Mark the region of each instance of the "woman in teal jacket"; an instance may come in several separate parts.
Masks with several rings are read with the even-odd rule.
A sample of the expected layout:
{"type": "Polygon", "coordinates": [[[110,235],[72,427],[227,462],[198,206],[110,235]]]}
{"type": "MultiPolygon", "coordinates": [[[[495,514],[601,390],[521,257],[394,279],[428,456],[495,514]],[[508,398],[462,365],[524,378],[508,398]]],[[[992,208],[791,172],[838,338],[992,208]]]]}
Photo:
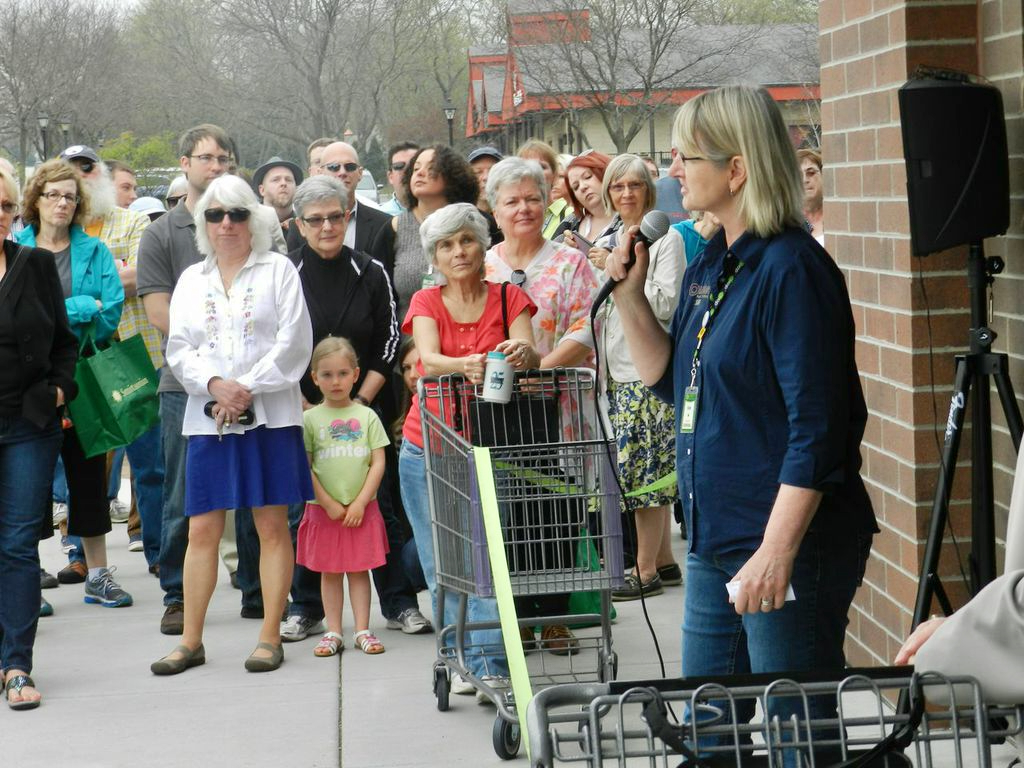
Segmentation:
{"type": "MultiPolygon", "coordinates": [[[[53,251],[71,328],[80,340],[88,328],[93,327],[96,341],[104,342],[112,336],[118,325],[124,300],[124,294],[114,259],[107,247],[97,238],[87,235],[81,226],[88,219],[88,198],[79,174],[68,162],[53,160],[40,165],[28,184],[24,197],[23,218],[28,226],[17,236],[21,244],[53,251]]],[[[69,490],[68,534],[81,537],[89,571],[85,584],[85,602],[112,607],[131,606],[132,598],[113,579],[107,565],[105,536],[111,529],[108,500],[105,455],[86,459],[73,424],[65,429],[61,452],[69,490]]]]}

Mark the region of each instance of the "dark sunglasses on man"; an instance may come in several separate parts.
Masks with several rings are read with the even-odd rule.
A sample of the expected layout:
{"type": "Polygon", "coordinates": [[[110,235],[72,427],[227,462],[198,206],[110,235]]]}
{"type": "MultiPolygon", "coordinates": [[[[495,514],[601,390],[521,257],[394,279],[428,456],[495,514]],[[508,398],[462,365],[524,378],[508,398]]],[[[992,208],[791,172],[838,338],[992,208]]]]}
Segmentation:
{"type": "Polygon", "coordinates": [[[322,164],[320,167],[332,173],[338,173],[342,168],[348,173],[353,173],[360,169],[359,163],[351,162],[344,163],[332,162],[334,163],[322,164]]]}
{"type": "Polygon", "coordinates": [[[178,195],[180,196],[167,197],[166,201],[168,209],[175,207],[178,203],[185,199],[186,195],[178,195]]]}
{"type": "Polygon", "coordinates": [[[212,223],[221,223],[226,215],[231,222],[236,223],[242,223],[247,221],[250,217],[251,211],[244,208],[240,208],[228,210],[216,208],[212,208],[204,211],[204,217],[207,222],[212,223]]]}
{"type": "Polygon", "coordinates": [[[407,168],[408,163],[404,161],[392,163],[390,169],[395,172],[403,171],[407,168]]]}
{"type": "Polygon", "coordinates": [[[84,174],[89,174],[93,171],[95,167],[95,163],[89,160],[85,159],[76,159],[75,163],[80,170],[84,174]]]}

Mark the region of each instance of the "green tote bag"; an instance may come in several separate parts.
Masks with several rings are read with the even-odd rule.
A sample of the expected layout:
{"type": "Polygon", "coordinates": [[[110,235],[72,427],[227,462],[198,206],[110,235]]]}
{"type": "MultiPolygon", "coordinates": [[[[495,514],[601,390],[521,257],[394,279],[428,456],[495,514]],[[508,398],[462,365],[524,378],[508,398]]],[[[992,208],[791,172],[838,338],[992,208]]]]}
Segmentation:
{"type": "Polygon", "coordinates": [[[96,348],[93,332],[91,328],[84,333],[74,377],[79,389],[76,398],[67,406],[85,457],[92,457],[131,443],[158,423],[158,375],[152,363],[141,335],[135,335],[123,341],[113,341],[104,349],[96,348]]]}

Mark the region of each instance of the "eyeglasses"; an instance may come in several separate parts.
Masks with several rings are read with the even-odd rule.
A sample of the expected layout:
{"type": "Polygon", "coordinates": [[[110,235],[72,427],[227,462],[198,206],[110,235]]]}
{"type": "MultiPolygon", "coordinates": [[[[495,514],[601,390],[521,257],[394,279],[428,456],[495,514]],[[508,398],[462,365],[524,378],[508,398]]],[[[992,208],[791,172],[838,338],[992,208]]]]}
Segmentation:
{"type": "Polygon", "coordinates": [[[18,205],[13,202],[4,201],[6,202],[0,203],[0,210],[5,214],[10,215],[14,215],[18,209],[18,205]]]}
{"type": "Polygon", "coordinates": [[[52,190],[42,194],[41,196],[53,204],[57,204],[60,200],[62,200],[73,206],[76,205],[80,202],[80,197],[75,194],[62,193],[52,190]]]}
{"type": "Polygon", "coordinates": [[[318,229],[322,228],[325,222],[329,223],[332,227],[339,225],[345,217],[345,213],[342,212],[321,216],[300,217],[302,221],[309,226],[318,229]]]}
{"type": "Polygon", "coordinates": [[[185,199],[186,195],[178,195],[180,196],[168,197],[165,199],[169,208],[176,206],[180,202],[185,199]]]}
{"type": "Polygon", "coordinates": [[[83,174],[89,174],[93,171],[95,167],[95,163],[89,160],[82,159],[78,159],[74,161],[77,166],[83,174]]]}
{"type": "Polygon", "coordinates": [[[510,282],[517,287],[521,287],[526,283],[527,276],[524,270],[516,269],[510,274],[510,282]]]}
{"type": "Polygon", "coordinates": [[[239,208],[228,210],[216,208],[212,208],[204,211],[204,217],[207,222],[212,223],[221,223],[226,215],[231,222],[236,223],[242,223],[247,221],[251,215],[250,209],[239,208]]]}
{"type": "Polygon", "coordinates": [[[402,162],[396,162],[391,164],[391,170],[397,172],[405,170],[408,164],[408,163],[404,161],[402,162]]]}
{"type": "Polygon", "coordinates": [[[342,168],[348,173],[353,173],[360,169],[359,163],[351,162],[344,163],[332,162],[334,163],[323,164],[319,167],[333,173],[338,173],[342,168]]]}
{"type": "Polygon", "coordinates": [[[672,158],[677,158],[683,163],[708,160],[708,158],[697,156],[686,156],[673,147],[671,151],[672,158]]]}
{"type": "Polygon", "coordinates": [[[646,188],[646,184],[639,182],[627,182],[625,183],[614,183],[609,186],[609,192],[617,194],[620,194],[627,190],[627,189],[632,192],[638,192],[646,188]]]}
{"type": "Polygon", "coordinates": [[[191,155],[188,157],[199,160],[203,165],[208,165],[216,161],[219,165],[226,166],[231,162],[232,158],[230,155],[222,155],[202,154],[200,155],[191,155]]]}

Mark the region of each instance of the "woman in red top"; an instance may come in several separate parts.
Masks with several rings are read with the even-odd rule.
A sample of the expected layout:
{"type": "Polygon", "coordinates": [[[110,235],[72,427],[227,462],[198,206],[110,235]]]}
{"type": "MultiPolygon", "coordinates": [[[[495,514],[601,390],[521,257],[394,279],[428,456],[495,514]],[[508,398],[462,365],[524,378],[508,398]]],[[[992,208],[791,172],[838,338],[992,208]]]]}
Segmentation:
{"type": "MultiPolygon", "coordinates": [[[[541,355],[535,350],[531,319],[537,308],[521,288],[506,284],[506,312],[502,317],[502,285],[484,282],[484,255],[489,244],[487,222],[473,204],[458,203],[446,206],[427,217],[420,228],[423,250],[446,280],[446,285],[424,288],[413,295],[402,331],[413,336],[420,358],[418,366],[421,375],[462,374],[473,383],[482,383],[487,351],[502,351],[513,368],[522,370],[539,367],[541,355]]],[[[405,424],[399,465],[402,497],[435,609],[435,625],[440,627],[454,622],[454,610],[448,620],[436,616],[436,574],[418,396],[414,396],[405,424]]],[[[471,632],[466,644],[473,646],[494,646],[495,654],[468,654],[466,660],[469,673],[495,687],[495,678],[507,678],[508,670],[499,629],[471,632]]],[[[467,621],[498,621],[495,600],[469,597],[467,621]]],[[[454,693],[470,693],[474,689],[457,679],[451,684],[454,693]]]]}

